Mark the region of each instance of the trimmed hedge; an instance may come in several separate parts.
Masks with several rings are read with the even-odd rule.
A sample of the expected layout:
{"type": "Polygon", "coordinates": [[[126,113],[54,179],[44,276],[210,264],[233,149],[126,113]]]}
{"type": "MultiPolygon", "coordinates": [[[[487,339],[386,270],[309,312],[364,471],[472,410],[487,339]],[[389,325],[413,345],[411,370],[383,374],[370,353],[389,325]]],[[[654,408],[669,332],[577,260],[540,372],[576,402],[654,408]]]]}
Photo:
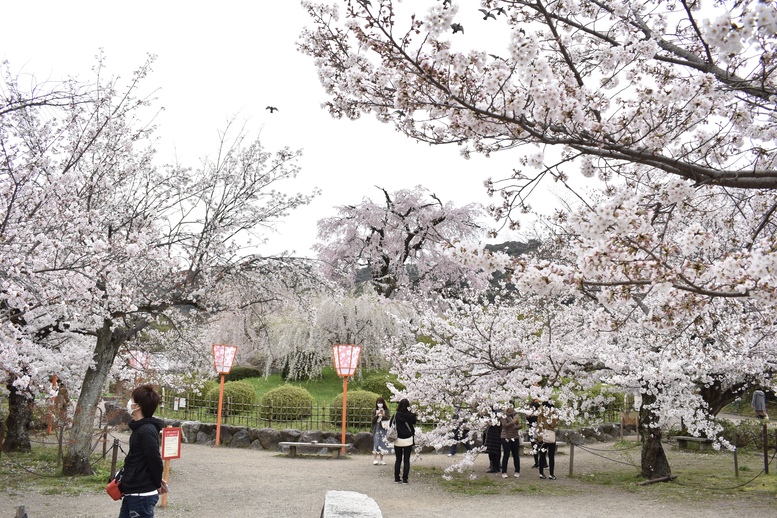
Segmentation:
{"type": "MultiPolygon", "coordinates": [[[[346,406],[346,426],[362,426],[371,424],[373,410],[375,406],[376,399],[382,395],[374,392],[359,390],[355,391],[348,392],[346,406]]],[[[342,415],[343,395],[341,394],[332,399],[330,413],[330,421],[336,426],[342,426],[342,415]]]]}
{"type": "Polygon", "coordinates": [[[391,382],[398,390],[404,390],[405,386],[401,383],[400,383],[395,375],[387,374],[375,374],[367,377],[358,383],[360,390],[368,391],[379,395],[384,398],[387,402],[392,400],[394,396],[387,386],[387,383],[391,382]]]}
{"type": "Polygon", "coordinates": [[[262,372],[258,369],[254,367],[246,366],[234,366],[229,373],[230,374],[225,375],[225,381],[237,381],[249,378],[257,378],[262,376],[262,372]]]}
{"type": "MultiPolygon", "coordinates": [[[[256,393],[253,386],[249,383],[241,381],[233,381],[224,384],[224,395],[222,411],[222,415],[233,415],[251,412],[256,401],[256,393]]],[[[208,391],[205,397],[209,408],[213,413],[217,412],[218,406],[219,390],[219,385],[216,385],[208,391]]]]}
{"type": "Polygon", "coordinates": [[[280,421],[292,421],[306,418],[312,415],[312,407],[314,400],[311,394],[304,388],[291,385],[284,385],[274,388],[263,395],[260,401],[260,417],[264,419],[270,419],[280,421]]]}

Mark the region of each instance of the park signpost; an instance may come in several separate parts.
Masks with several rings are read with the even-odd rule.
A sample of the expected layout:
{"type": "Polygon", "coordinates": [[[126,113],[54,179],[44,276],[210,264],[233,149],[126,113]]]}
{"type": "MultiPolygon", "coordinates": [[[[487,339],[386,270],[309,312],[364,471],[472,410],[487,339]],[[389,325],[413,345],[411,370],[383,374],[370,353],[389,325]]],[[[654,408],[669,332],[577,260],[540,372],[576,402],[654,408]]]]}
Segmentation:
{"type": "MultiPolygon", "coordinates": [[[[170,459],[177,459],[181,457],[182,428],[169,426],[162,429],[161,456],[164,462],[163,480],[169,484],[170,468],[170,459]]],[[[160,506],[164,509],[167,505],[167,501],[168,493],[166,492],[161,495],[160,506]]]]}

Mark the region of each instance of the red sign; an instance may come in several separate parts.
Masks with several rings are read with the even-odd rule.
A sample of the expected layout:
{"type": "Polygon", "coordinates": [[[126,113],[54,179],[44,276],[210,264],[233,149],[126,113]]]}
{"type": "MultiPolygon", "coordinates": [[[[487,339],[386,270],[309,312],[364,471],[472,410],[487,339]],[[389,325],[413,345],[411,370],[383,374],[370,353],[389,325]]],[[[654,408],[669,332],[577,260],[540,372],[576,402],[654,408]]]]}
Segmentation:
{"type": "Polygon", "coordinates": [[[168,427],[162,429],[162,439],[161,456],[163,460],[176,459],[181,457],[181,445],[182,429],[179,427],[168,427]]]}

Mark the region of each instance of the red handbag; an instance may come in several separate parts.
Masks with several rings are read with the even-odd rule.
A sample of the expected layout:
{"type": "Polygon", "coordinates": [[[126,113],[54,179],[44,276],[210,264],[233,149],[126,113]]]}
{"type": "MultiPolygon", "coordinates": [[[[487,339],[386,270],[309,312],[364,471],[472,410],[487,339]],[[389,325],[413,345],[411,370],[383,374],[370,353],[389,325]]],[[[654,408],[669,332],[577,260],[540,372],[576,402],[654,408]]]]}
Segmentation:
{"type": "Polygon", "coordinates": [[[123,468],[112,477],[110,481],[106,487],[106,491],[111,498],[115,501],[119,500],[123,497],[123,493],[120,487],[120,482],[123,475],[123,468]]]}

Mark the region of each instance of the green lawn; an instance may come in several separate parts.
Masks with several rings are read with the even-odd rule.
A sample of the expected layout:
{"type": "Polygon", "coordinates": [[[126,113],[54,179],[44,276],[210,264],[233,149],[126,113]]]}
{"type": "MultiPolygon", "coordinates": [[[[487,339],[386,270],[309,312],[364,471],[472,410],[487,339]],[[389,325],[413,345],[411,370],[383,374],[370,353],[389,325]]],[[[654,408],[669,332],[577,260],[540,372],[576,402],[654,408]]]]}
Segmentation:
{"type": "MultiPolygon", "coordinates": [[[[298,386],[304,388],[310,392],[313,397],[316,404],[330,404],[333,399],[338,395],[342,393],[343,385],[342,378],[338,377],[333,368],[324,368],[322,379],[293,382],[287,382],[281,378],[281,374],[274,374],[266,378],[250,378],[243,380],[252,384],[257,392],[258,399],[269,390],[287,384],[298,386]]],[[[349,381],[349,389],[353,389],[354,381],[349,381]]]]}

